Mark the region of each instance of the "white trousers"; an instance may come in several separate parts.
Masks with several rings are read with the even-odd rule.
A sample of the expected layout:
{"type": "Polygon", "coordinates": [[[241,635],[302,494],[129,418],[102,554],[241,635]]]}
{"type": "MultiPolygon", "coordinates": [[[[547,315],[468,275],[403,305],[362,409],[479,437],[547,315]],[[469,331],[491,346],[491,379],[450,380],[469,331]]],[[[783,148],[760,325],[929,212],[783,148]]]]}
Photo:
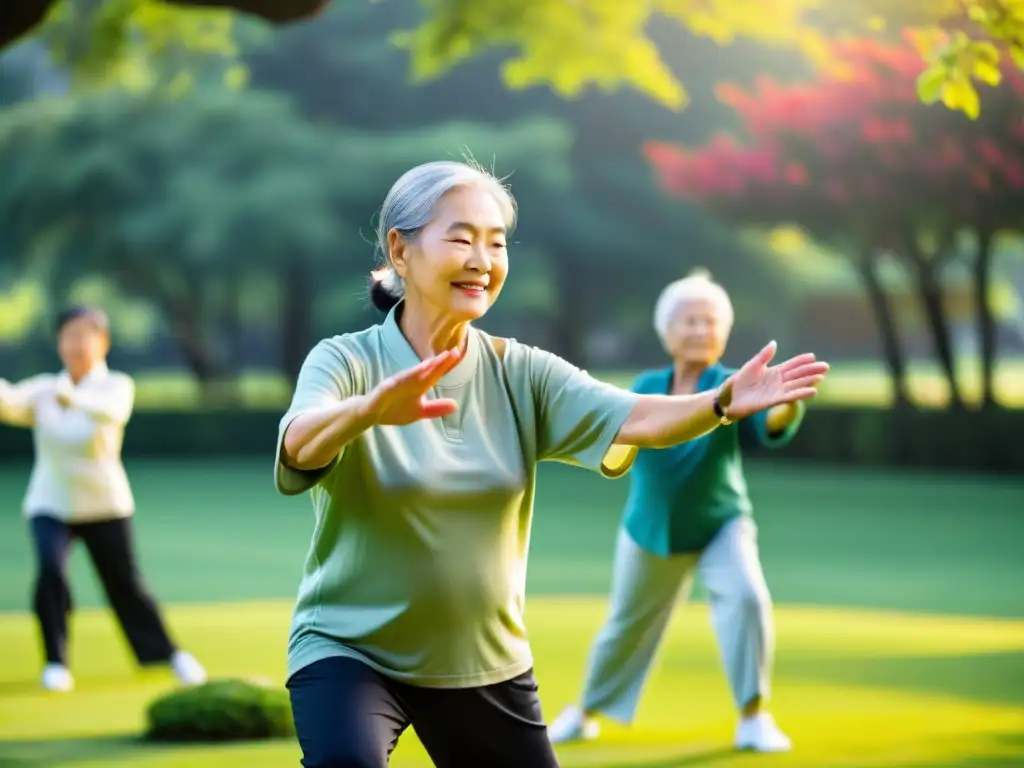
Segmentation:
{"type": "Polygon", "coordinates": [[[740,517],[727,524],[703,552],[661,557],[639,547],[624,530],[620,528],[614,562],[610,613],[591,650],[581,703],[586,712],[599,713],[623,723],[632,722],[651,665],[677,601],[689,598],[697,571],[709,595],[712,623],[736,707],[741,709],[756,697],[768,699],[774,640],[771,597],[765,581],[759,557],[756,524],[748,517],[740,517]]]}

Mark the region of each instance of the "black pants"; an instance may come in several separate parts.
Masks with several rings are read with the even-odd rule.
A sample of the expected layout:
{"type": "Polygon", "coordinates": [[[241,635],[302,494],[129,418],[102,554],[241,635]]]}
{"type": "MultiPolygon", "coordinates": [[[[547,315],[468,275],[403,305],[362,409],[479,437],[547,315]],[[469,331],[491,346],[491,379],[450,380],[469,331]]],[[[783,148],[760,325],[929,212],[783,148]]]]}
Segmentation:
{"type": "Polygon", "coordinates": [[[31,528],[35,546],[37,569],[34,606],[41,632],[47,662],[65,664],[69,614],[73,606],[66,572],[68,555],[73,542],[79,538],[84,542],[107,596],[138,662],[144,665],[168,662],[175,650],[153,598],[144,586],[135,559],[130,518],[70,524],[49,516],[31,517],[31,528]]]}
{"type": "Polygon", "coordinates": [[[532,670],[505,683],[465,689],[427,689],[389,680],[359,661],[345,658],[329,658],[314,663],[296,673],[288,682],[295,725],[305,768],[385,768],[402,732],[411,724],[437,768],[559,768],[543,719],[532,670]]]}

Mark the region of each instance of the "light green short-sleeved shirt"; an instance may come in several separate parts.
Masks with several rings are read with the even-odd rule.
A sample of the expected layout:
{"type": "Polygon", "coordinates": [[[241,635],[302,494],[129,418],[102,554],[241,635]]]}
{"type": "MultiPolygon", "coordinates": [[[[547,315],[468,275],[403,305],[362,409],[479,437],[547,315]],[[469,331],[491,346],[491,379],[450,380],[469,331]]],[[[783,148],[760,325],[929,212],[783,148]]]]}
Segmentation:
{"type": "Polygon", "coordinates": [[[571,462],[614,477],[626,472],[634,454],[612,451],[613,439],[638,399],[635,394],[601,383],[553,354],[509,340],[502,360],[488,335],[472,329],[464,358],[436,385],[436,396],[456,399],[460,407],[453,416],[401,426],[372,427],[347,446],[329,468],[313,473],[294,470],[281,464],[281,444],[286,428],[298,414],[368,391],[385,378],[420,363],[396,322],[401,303],[380,326],[319,342],[303,365],[290,408],[280,424],[275,482],[279,492],[292,495],[311,489],[316,522],[296,605],[288,651],[288,675],[326,656],[357,657],[388,677],[426,687],[474,687],[509,680],[533,666],[523,620],[527,560],[538,460],[571,462]]]}

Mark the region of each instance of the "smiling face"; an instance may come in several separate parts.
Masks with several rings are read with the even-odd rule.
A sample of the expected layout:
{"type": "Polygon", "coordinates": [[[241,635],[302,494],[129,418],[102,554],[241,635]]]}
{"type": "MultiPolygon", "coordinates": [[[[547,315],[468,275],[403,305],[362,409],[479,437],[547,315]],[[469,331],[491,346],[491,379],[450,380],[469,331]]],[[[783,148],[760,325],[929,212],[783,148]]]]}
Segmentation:
{"type": "Polygon", "coordinates": [[[721,304],[708,298],[690,298],[679,303],[667,330],[666,345],[676,361],[683,364],[705,367],[713,364],[719,360],[724,352],[730,331],[730,319],[725,315],[721,304]]]}
{"type": "Polygon", "coordinates": [[[499,295],[507,275],[506,218],[497,198],[484,184],[456,187],[441,198],[430,221],[415,238],[407,242],[396,229],[389,232],[388,242],[392,265],[404,281],[406,301],[429,310],[431,314],[443,316],[454,322],[469,322],[483,317],[499,295]]]}

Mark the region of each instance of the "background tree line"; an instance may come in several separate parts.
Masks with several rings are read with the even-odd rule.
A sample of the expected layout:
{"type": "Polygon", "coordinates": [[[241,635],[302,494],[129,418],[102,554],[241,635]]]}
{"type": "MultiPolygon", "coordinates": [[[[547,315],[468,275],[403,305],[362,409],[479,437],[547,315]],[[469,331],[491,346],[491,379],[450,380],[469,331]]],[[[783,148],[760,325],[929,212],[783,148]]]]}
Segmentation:
{"type": "MultiPolygon", "coordinates": [[[[309,22],[279,29],[222,13],[195,13],[156,3],[67,0],[34,37],[6,51],[0,71],[6,105],[0,113],[2,263],[4,275],[39,281],[53,306],[84,290],[107,291],[141,322],[149,307],[153,334],[136,350],[137,365],[186,365],[213,395],[244,369],[275,369],[292,378],[314,338],[371,322],[365,299],[373,213],[393,179],[410,164],[467,150],[509,178],[523,208],[514,253],[515,280],[490,321],[495,328],[543,343],[580,364],[622,368],[648,364],[660,355],[650,327],[651,304],[662,284],[704,263],[732,290],[739,309],[735,356],[763,341],[767,316],[779,341],[821,343],[832,358],[864,356],[839,336],[816,338],[802,310],[816,291],[833,289],[817,276],[834,253],[850,253],[856,266],[837,281],[848,295],[859,275],[873,311],[899,403],[907,400],[906,361],[915,348],[895,331],[900,278],[887,278],[883,262],[895,259],[908,268],[935,352],[958,404],[946,263],[973,258],[985,399],[990,403],[997,338],[1013,353],[1016,307],[993,301],[994,285],[1012,285],[1015,255],[1012,178],[984,190],[969,179],[1006,165],[1006,155],[961,158],[955,182],[940,195],[927,171],[928,148],[950,141],[988,141],[1010,152],[1021,98],[1011,62],[1015,38],[973,31],[957,59],[955,34],[939,46],[940,25],[956,17],[905,11],[918,30],[906,43],[893,31],[874,31],[903,57],[895,65],[876,49],[838,44],[827,32],[878,26],[876,17],[808,19],[798,2],[770,27],[756,9],[719,8],[705,19],[653,5],[684,27],[647,24],[638,43],[632,16],[570,21],[587,41],[602,23],[656,58],[632,70],[621,60],[585,56],[570,44],[555,47],[545,24],[494,26],[509,10],[497,0],[480,4],[389,2],[335,4],[309,22]],[[783,160],[799,163],[814,183],[787,185],[786,209],[774,179],[758,187],[756,171],[722,167],[722,149],[705,151],[716,178],[740,173],[747,192],[726,197],[679,183],[669,146],[700,146],[724,130],[745,144],[771,145],[783,160]],[[770,235],[736,236],[730,222],[798,225],[831,251],[802,246],[795,263],[770,235]],[[994,62],[1004,82],[982,88],[977,112],[943,93],[959,71],[971,84],[994,80],[979,62],[994,62]],[[823,193],[852,164],[870,179],[853,206],[823,193]],[[845,150],[840,163],[808,139],[827,131],[845,150]],[[795,92],[804,102],[801,120],[773,124],[769,115],[790,116],[795,92]],[[811,82],[788,90],[757,82],[764,70],[783,81],[811,82]],[[996,234],[1008,255],[992,277],[996,234]],[[885,159],[917,146],[917,164],[885,159]],[[879,77],[895,76],[898,95],[879,89],[879,77]],[[945,56],[943,79],[934,74],[935,55],[945,56]],[[922,106],[921,95],[959,110],[922,106]],[[872,220],[869,211],[887,214],[892,226],[872,220]],[[128,46],[126,29],[142,30],[128,46]]],[[[569,6],[539,3],[533,21],[569,6]]],[[[47,330],[39,324],[27,331],[41,349],[47,330]]],[[[38,363],[19,353],[26,370],[38,363]]]]}

